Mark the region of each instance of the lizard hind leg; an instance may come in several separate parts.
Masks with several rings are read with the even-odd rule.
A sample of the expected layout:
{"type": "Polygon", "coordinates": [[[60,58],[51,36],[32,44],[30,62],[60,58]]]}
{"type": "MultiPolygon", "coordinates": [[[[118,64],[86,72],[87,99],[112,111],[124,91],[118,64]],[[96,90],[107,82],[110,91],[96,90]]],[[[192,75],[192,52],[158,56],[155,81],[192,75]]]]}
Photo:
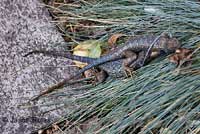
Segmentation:
{"type": "Polygon", "coordinates": [[[95,73],[95,76],[97,84],[102,83],[107,79],[108,75],[109,74],[105,73],[107,72],[101,69],[99,71],[95,73]]]}
{"type": "Polygon", "coordinates": [[[131,59],[131,57],[129,58],[124,59],[123,63],[125,71],[128,72],[131,77],[133,77],[133,74],[134,70],[135,70],[143,66],[144,64],[145,57],[146,55],[146,51],[142,51],[138,53],[137,58],[138,59],[131,59]]]}

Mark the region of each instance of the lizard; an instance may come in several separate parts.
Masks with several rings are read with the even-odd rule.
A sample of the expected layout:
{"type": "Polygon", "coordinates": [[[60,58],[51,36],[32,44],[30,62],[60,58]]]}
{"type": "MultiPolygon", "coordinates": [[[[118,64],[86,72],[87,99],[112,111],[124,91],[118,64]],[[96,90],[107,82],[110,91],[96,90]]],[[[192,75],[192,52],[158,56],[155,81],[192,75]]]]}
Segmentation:
{"type": "MultiPolygon", "coordinates": [[[[99,66],[108,62],[118,61],[118,60],[126,58],[130,58],[131,57],[126,57],[126,52],[128,51],[132,51],[136,53],[142,51],[148,51],[148,50],[152,44],[152,51],[156,50],[158,51],[162,51],[166,53],[174,52],[176,49],[180,47],[180,44],[176,38],[171,38],[166,35],[163,35],[158,38],[158,36],[152,35],[148,35],[146,36],[141,36],[134,38],[129,39],[126,43],[122,46],[117,47],[116,49],[112,51],[108,54],[99,58],[88,58],[80,56],[72,56],[71,59],[76,60],[79,58],[80,60],[81,58],[83,62],[90,63],[90,64],[81,69],[76,73],[69,78],[67,78],[56,84],[50,87],[35,98],[32,100],[38,99],[39,97],[44,95],[55,90],[55,89],[63,87],[67,82],[86,71],[87,70],[97,66],[99,66]]],[[[29,53],[24,56],[27,56],[34,53],[41,53],[38,51],[33,51],[29,53]]],[[[128,63],[131,65],[131,62],[135,63],[134,62],[135,60],[132,61],[128,63]]]]}
{"type": "MultiPolygon", "coordinates": [[[[130,73],[135,70],[143,66],[142,63],[144,61],[145,55],[145,51],[140,51],[136,56],[136,53],[133,53],[133,56],[129,58],[116,60],[117,61],[107,62],[96,67],[100,69],[100,72],[92,72],[96,74],[95,75],[97,82],[101,83],[106,80],[107,76],[112,76],[110,77],[118,78],[123,77],[128,75],[126,71],[128,71],[128,73],[130,73]],[[131,61],[135,61],[130,65],[129,64],[130,60],[131,61]]],[[[68,52],[62,51],[63,52],[55,51],[36,50],[35,51],[31,51],[31,52],[25,55],[26,56],[27,56],[34,53],[43,53],[41,54],[57,57],[64,57],[70,59],[77,59],[75,60],[82,62],[86,62],[87,64],[91,64],[98,58],[80,57],[80,58],[75,55],[69,54],[68,52]]],[[[161,53],[156,51],[151,53],[149,59],[148,57],[147,62],[163,54],[164,53],[161,53]]]]}

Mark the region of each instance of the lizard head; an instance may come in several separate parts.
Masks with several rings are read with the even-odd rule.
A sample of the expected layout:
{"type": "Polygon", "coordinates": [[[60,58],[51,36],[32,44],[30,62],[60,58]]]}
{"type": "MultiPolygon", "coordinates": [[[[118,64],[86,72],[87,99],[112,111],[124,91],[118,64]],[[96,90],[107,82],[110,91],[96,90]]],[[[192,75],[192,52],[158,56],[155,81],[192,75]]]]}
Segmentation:
{"type": "Polygon", "coordinates": [[[177,39],[175,38],[169,38],[167,41],[167,49],[170,51],[175,51],[177,49],[181,47],[181,45],[177,39]]]}
{"type": "Polygon", "coordinates": [[[167,53],[175,52],[176,50],[177,49],[181,47],[180,43],[179,42],[176,38],[171,38],[167,33],[163,33],[160,38],[159,41],[160,47],[166,49],[164,51],[167,53]]]}

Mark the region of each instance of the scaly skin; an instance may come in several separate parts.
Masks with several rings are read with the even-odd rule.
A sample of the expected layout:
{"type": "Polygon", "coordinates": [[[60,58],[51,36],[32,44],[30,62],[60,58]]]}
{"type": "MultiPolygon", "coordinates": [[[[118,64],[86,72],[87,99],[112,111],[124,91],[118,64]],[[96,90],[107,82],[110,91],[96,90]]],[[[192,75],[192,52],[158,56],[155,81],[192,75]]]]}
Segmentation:
{"type": "MultiPolygon", "coordinates": [[[[25,57],[32,54],[42,53],[45,55],[49,55],[57,57],[63,57],[78,61],[84,62],[90,64],[81,70],[80,70],[79,74],[80,74],[89,69],[95,66],[98,66],[99,64],[99,68],[103,68],[105,71],[107,70],[111,70],[106,72],[109,74],[118,74],[124,72],[124,71],[120,70],[123,68],[119,65],[123,62],[119,59],[126,58],[127,58],[126,54],[124,52],[128,50],[133,50],[133,52],[145,51],[149,48],[152,43],[157,37],[157,36],[150,35],[148,36],[140,36],[136,38],[133,38],[129,39],[127,43],[124,44],[126,45],[117,48],[113,51],[111,52],[107,55],[103,56],[100,58],[91,58],[80,56],[72,55],[67,52],[48,51],[42,50],[38,50],[32,51],[25,55],[24,57],[25,57]],[[111,68],[112,68],[113,66],[113,69],[108,69],[111,68]],[[113,70],[114,70],[115,71],[110,71],[113,70]],[[108,62],[111,61],[113,62],[108,62]]],[[[167,53],[171,51],[173,51],[180,46],[178,42],[175,38],[169,38],[169,37],[165,35],[166,36],[162,36],[157,40],[152,48],[152,50],[156,50],[160,51],[161,50],[167,53]]],[[[76,75],[75,73],[76,77],[78,74],[76,75]]]]}
{"type": "MultiPolygon", "coordinates": [[[[157,36],[149,35],[147,36],[141,36],[134,38],[131,39],[122,46],[118,47],[113,51],[112,51],[108,54],[97,59],[92,58],[88,58],[80,56],[64,55],[64,56],[60,54],[58,55],[60,56],[72,59],[72,60],[76,60],[79,59],[79,61],[82,61],[90,64],[85,67],[81,69],[76,73],[69,78],[65,79],[57,84],[54,85],[50,87],[35,98],[32,100],[38,99],[39,97],[44,95],[55,90],[55,89],[63,87],[67,82],[86,71],[87,70],[97,66],[99,66],[108,62],[114,62],[112,61],[118,62],[118,59],[121,63],[120,59],[128,58],[125,54],[126,51],[140,52],[141,51],[148,51],[149,48],[152,47],[151,51],[163,51],[166,53],[174,52],[177,48],[180,48],[180,45],[177,39],[173,38],[169,38],[168,36],[162,36],[158,38],[157,36]]],[[[33,51],[24,56],[28,56],[29,54],[38,53],[43,53],[47,55],[49,55],[50,54],[39,51],[33,51]]]]}
{"type": "MultiPolygon", "coordinates": [[[[26,57],[29,55],[34,54],[39,54],[41,53],[48,56],[58,57],[62,57],[78,61],[86,63],[91,64],[96,60],[99,58],[92,58],[79,56],[73,55],[68,52],[62,51],[63,52],[57,51],[51,51],[39,50],[35,50],[30,52],[23,56],[26,57]]],[[[105,72],[111,76],[120,77],[125,75],[124,72],[122,64],[123,64],[123,59],[120,59],[115,61],[109,62],[107,62],[98,66],[101,69],[105,71],[107,71],[105,72]]]]}

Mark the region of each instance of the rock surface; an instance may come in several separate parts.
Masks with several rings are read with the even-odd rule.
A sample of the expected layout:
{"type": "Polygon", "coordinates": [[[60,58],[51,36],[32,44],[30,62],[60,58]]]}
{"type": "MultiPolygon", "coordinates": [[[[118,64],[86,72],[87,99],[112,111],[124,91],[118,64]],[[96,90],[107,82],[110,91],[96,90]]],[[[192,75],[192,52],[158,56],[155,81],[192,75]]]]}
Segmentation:
{"type": "Polygon", "coordinates": [[[65,66],[71,64],[71,61],[64,59],[56,59],[51,57],[37,56],[31,56],[27,58],[21,57],[27,52],[34,49],[40,49],[40,48],[61,50],[64,48],[59,45],[52,45],[58,43],[64,43],[64,41],[54,25],[50,22],[51,18],[47,10],[44,6],[41,1],[35,0],[1,0],[0,3],[0,50],[0,103],[1,101],[0,110],[0,132],[4,134],[18,134],[29,133],[36,128],[42,125],[46,124],[62,115],[63,111],[55,111],[45,116],[37,116],[41,111],[40,107],[20,107],[21,104],[25,103],[29,99],[40,92],[43,89],[49,85],[55,83],[69,74],[73,72],[75,68],[65,66]]]}

